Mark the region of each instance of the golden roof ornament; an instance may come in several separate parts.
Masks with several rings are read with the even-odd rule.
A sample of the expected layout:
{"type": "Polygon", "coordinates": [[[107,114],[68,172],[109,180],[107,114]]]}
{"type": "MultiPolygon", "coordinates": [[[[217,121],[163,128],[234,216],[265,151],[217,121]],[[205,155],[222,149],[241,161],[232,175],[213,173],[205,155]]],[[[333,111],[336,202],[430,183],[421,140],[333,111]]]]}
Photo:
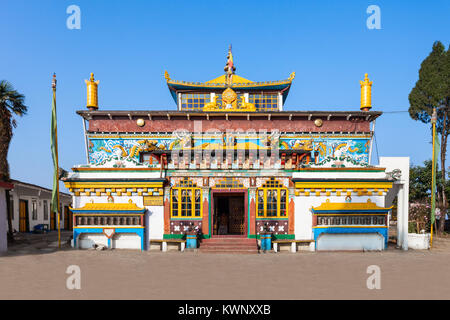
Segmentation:
{"type": "Polygon", "coordinates": [[[228,105],[232,104],[236,101],[237,97],[237,96],[236,92],[232,89],[231,88],[227,88],[222,94],[222,100],[225,107],[228,105]]]}
{"type": "Polygon", "coordinates": [[[226,67],[225,65],[224,70],[226,74],[226,82],[228,86],[231,86],[232,82],[232,78],[235,72],[236,68],[234,65],[232,51],[232,46],[230,45],[227,57],[226,67]]]}
{"type": "Polygon", "coordinates": [[[87,86],[87,105],[86,105],[89,110],[94,110],[98,109],[98,88],[99,80],[95,81],[93,72],[91,73],[89,81],[85,79],[85,82],[87,86]]]}
{"type": "Polygon", "coordinates": [[[360,107],[361,111],[368,111],[372,108],[371,101],[371,92],[372,82],[369,80],[367,72],[365,75],[364,81],[360,81],[361,91],[361,105],[360,107]]]}
{"type": "Polygon", "coordinates": [[[166,81],[169,81],[170,79],[170,78],[169,74],[166,70],[164,74],[166,81]]]}
{"type": "Polygon", "coordinates": [[[292,81],[295,77],[295,72],[292,72],[289,77],[288,80],[292,81]]]}
{"type": "Polygon", "coordinates": [[[56,90],[57,81],[56,79],[56,75],[57,74],[53,73],[52,84],[52,89],[55,90],[56,90]]]}

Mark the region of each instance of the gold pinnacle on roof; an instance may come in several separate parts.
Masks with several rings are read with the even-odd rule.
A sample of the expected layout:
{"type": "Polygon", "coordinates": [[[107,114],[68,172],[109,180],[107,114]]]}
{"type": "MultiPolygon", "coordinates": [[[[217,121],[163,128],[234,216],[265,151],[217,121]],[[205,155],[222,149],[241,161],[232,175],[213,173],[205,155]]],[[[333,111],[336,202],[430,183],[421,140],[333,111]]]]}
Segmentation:
{"type": "Polygon", "coordinates": [[[85,82],[87,86],[87,108],[91,110],[98,109],[98,88],[99,80],[95,81],[94,80],[94,75],[95,74],[91,73],[90,78],[90,80],[85,80],[85,82]]]}
{"type": "Polygon", "coordinates": [[[231,45],[230,45],[227,57],[226,67],[225,65],[224,70],[226,73],[226,82],[228,86],[231,86],[232,82],[232,78],[235,72],[236,68],[234,65],[231,45]]]}
{"type": "Polygon", "coordinates": [[[367,72],[365,75],[364,81],[360,81],[361,91],[361,104],[360,109],[363,111],[368,111],[372,108],[371,101],[371,92],[372,82],[370,81],[369,80],[367,72]]]}

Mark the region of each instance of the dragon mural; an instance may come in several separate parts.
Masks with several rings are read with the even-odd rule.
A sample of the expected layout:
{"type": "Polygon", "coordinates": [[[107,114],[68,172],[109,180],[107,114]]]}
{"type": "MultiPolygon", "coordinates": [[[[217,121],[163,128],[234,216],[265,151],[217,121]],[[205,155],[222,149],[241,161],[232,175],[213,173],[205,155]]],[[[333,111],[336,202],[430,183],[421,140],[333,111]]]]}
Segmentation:
{"type": "Polygon", "coordinates": [[[346,158],[351,159],[352,163],[356,163],[367,164],[369,159],[370,141],[370,137],[354,138],[337,138],[332,137],[322,138],[307,137],[303,138],[290,138],[289,135],[270,134],[266,136],[254,137],[247,137],[236,134],[229,136],[204,136],[198,139],[189,133],[175,133],[171,136],[161,137],[150,137],[146,139],[120,138],[111,139],[103,138],[93,138],[89,139],[89,158],[90,164],[97,164],[102,162],[112,156],[123,158],[129,158],[139,161],[139,157],[142,152],[150,152],[154,150],[178,150],[188,148],[201,149],[207,149],[211,147],[230,146],[235,145],[253,149],[263,149],[269,147],[273,148],[277,146],[282,150],[296,150],[306,152],[309,158],[316,163],[321,163],[325,160],[331,158],[346,158]]]}

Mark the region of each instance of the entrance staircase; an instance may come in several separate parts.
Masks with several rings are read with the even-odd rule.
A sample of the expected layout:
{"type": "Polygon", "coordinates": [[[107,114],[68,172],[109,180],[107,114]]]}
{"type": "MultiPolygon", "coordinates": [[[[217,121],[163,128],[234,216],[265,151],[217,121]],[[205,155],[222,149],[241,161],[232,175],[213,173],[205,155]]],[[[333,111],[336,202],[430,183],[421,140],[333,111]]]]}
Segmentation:
{"type": "Polygon", "coordinates": [[[258,253],[258,248],[256,239],[249,239],[245,237],[241,236],[213,236],[213,238],[207,239],[203,239],[198,250],[202,253],[228,253],[247,254],[258,253]]]}

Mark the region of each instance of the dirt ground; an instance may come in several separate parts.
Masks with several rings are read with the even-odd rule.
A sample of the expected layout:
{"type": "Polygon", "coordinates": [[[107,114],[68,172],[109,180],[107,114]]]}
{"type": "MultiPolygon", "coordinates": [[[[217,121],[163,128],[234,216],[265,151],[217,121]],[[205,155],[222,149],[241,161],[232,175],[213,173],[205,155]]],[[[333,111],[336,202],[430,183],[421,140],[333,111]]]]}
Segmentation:
{"type": "MultiPolygon", "coordinates": [[[[429,251],[399,250],[394,246],[383,252],[325,252],[271,253],[246,255],[216,254],[206,254],[191,252],[143,252],[131,250],[108,250],[104,251],[74,250],[65,245],[61,251],[55,248],[56,232],[42,239],[39,235],[29,235],[27,240],[21,239],[12,247],[8,255],[0,257],[0,299],[222,299],[429,299],[450,299],[450,238],[435,239],[433,249],[429,251]],[[66,289],[66,268],[71,265],[78,265],[81,271],[81,290],[66,289]],[[381,289],[368,290],[366,283],[368,277],[367,268],[372,264],[381,268],[381,289]]],[[[63,233],[63,243],[70,237],[70,233],[63,233]]]]}

